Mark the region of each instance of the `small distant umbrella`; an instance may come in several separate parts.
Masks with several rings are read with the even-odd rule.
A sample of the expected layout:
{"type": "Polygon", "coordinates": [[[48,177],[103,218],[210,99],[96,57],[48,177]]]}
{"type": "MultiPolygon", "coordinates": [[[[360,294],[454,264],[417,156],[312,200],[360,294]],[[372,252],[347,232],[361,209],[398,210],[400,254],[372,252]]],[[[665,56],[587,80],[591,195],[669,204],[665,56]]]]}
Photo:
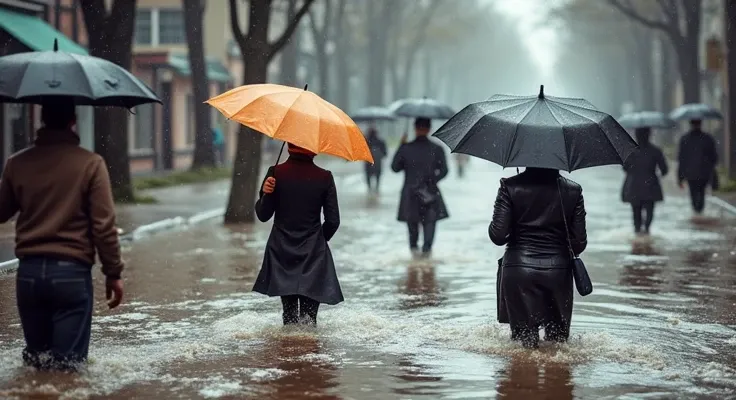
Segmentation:
{"type": "Polygon", "coordinates": [[[675,122],[662,112],[644,111],[634,113],[626,114],[619,118],[618,121],[622,126],[629,129],[646,128],[653,128],[670,129],[676,126],[675,122]]]}
{"type": "Polygon", "coordinates": [[[670,113],[670,118],[676,121],[699,120],[719,120],[723,118],[722,114],[715,108],[709,105],[701,103],[688,103],[677,108],[670,113]]]}
{"type": "Polygon", "coordinates": [[[350,116],[355,122],[361,122],[384,121],[388,121],[395,120],[396,116],[389,109],[384,107],[373,106],[369,107],[362,108],[358,110],[350,116]]]}
{"type": "Polygon", "coordinates": [[[27,52],[0,57],[0,102],[39,104],[62,98],[70,98],[78,105],[105,106],[117,106],[129,108],[148,103],[162,103],[155,93],[136,77],[126,70],[111,62],[100,58],[63,52],[58,50],[58,45],[55,39],[53,51],[27,52]]]}
{"type": "Polygon", "coordinates": [[[411,98],[399,100],[393,103],[390,107],[391,111],[397,116],[415,118],[444,119],[449,119],[455,114],[455,110],[450,106],[437,100],[425,97],[423,98],[411,98]]]}
{"type": "Polygon", "coordinates": [[[497,95],[484,102],[475,103],[466,107],[444,124],[434,136],[448,145],[453,152],[467,154],[488,160],[504,167],[532,167],[556,169],[570,171],[590,167],[623,163],[637,150],[637,145],[623,127],[617,123],[613,117],[596,109],[592,104],[582,99],[546,97],[542,87],[538,96],[519,96],[497,95]]]}

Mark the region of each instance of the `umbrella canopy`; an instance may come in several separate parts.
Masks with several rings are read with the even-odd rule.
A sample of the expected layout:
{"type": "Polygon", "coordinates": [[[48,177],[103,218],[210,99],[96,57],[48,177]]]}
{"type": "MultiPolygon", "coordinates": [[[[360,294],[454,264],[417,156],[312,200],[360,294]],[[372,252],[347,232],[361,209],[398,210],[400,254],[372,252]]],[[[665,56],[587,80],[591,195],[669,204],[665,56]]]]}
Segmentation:
{"type": "Polygon", "coordinates": [[[627,132],[611,116],[600,111],[584,99],[545,97],[542,87],[538,96],[523,97],[519,96],[497,95],[484,102],[475,103],[466,107],[444,124],[434,136],[446,143],[453,152],[468,154],[491,161],[504,167],[528,167],[547,168],[570,171],[590,167],[622,163],[637,149],[637,145],[627,132]]]}
{"type": "Polygon", "coordinates": [[[253,84],[239,87],[212,98],[205,102],[214,107],[229,119],[233,120],[275,139],[284,141],[319,154],[328,154],[351,161],[363,160],[373,163],[373,158],[362,132],[352,119],[341,110],[312,92],[296,88],[273,84],[253,84]]]}
{"type": "Polygon", "coordinates": [[[53,51],[21,53],[0,57],[0,102],[42,104],[46,101],[61,98],[72,98],[75,104],[97,106],[119,106],[129,108],[148,103],[162,103],[155,93],[136,77],[116,64],[100,58],[58,51],[58,45],[55,39],[53,51]]]}
{"type": "Polygon", "coordinates": [[[384,120],[388,121],[397,119],[390,109],[382,107],[372,106],[370,107],[361,108],[351,115],[352,119],[357,122],[370,122],[375,121],[384,120]]]}
{"type": "Polygon", "coordinates": [[[675,122],[662,112],[644,111],[640,112],[632,113],[624,115],[617,120],[624,127],[629,129],[646,128],[655,128],[670,129],[676,126],[675,122]]]}
{"type": "Polygon", "coordinates": [[[697,120],[709,120],[714,119],[719,120],[723,118],[722,114],[715,108],[703,103],[688,103],[677,108],[670,113],[670,118],[676,121],[697,120]]]}
{"type": "Polygon", "coordinates": [[[410,98],[396,101],[390,106],[390,110],[397,116],[416,118],[443,119],[450,119],[455,113],[454,109],[448,105],[436,100],[425,97],[421,99],[417,98],[410,98]]]}

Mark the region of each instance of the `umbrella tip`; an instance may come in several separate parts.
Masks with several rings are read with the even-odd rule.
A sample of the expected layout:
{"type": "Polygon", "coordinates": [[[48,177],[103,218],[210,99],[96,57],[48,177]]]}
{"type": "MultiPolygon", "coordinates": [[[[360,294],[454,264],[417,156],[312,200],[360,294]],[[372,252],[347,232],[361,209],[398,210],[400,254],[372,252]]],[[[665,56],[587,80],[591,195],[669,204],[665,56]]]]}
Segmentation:
{"type": "Polygon", "coordinates": [[[544,94],[544,85],[540,85],[540,91],[538,97],[540,99],[544,99],[545,95],[544,94]]]}
{"type": "Polygon", "coordinates": [[[58,39],[56,38],[55,37],[54,42],[53,51],[56,52],[58,51],[58,39]]]}
{"type": "Polygon", "coordinates": [[[307,91],[308,87],[308,84],[305,84],[304,89],[304,91],[307,91]]]}

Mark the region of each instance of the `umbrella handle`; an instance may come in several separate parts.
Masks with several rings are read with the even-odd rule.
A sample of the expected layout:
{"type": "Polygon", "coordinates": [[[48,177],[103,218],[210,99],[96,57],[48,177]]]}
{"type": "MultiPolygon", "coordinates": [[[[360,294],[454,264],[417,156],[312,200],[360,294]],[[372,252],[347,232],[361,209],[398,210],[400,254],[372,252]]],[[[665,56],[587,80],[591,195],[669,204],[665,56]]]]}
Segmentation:
{"type": "Polygon", "coordinates": [[[280,160],[280,158],[283,152],[284,148],[286,144],[285,140],[283,143],[282,141],[282,145],[281,147],[275,163],[274,166],[274,167],[277,166],[280,160]]]}

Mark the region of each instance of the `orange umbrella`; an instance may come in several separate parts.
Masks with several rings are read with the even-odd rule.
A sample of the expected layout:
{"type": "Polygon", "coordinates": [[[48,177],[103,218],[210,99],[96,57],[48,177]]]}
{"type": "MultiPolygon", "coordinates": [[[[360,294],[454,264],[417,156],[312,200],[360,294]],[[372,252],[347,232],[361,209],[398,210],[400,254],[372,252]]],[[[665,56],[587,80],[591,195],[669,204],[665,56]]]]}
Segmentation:
{"type": "Polygon", "coordinates": [[[223,93],[206,101],[229,119],[236,121],[268,136],[306,149],[315,153],[332,155],[351,161],[361,160],[373,163],[373,158],[362,132],[353,120],[341,110],[312,92],[296,88],[273,84],[255,84],[242,86],[223,93]]]}

